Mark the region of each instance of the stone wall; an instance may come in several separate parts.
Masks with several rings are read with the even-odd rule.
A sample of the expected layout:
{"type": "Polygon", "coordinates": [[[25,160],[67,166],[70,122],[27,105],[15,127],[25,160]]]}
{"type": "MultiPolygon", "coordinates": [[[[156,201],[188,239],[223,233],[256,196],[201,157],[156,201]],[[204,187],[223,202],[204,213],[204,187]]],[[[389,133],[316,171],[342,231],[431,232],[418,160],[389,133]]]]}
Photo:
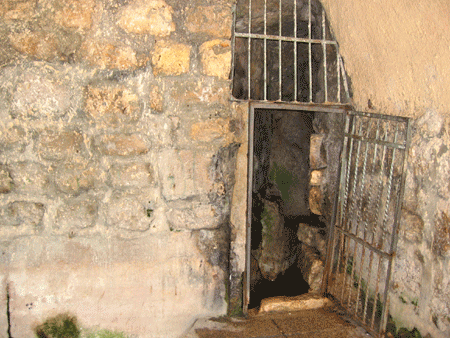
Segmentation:
{"type": "Polygon", "coordinates": [[[231,306],[239,307],[241,273],[244,268],[243,250],[245,243],[244,218],[241,201],[245,201],[246,146],[245,110],[230,102],[231,30],[231,1],[162,1],[70,0],[6,1],[0,3],[0,224],[1,248],[0,337],[31,337],[33,328],[49,316],[67,311],[76,316],[82,326],[120,330],[137,337],[177,337],[199,316],[226,314],[228,292],[231,306]],[[235,167],[242,168],[236,177],[235,167]]]}

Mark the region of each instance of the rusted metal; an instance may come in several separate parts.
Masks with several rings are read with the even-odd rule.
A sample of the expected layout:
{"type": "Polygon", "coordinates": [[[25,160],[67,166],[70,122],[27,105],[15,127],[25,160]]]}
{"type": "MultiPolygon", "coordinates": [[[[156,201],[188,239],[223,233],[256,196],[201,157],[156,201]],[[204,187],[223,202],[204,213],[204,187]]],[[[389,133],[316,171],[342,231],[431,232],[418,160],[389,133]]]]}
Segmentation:
{"type": "MultiPolygon", "coordinates": [[[[239,58],[245,73],[246,79],[239,79],[244,82],[246,87],[239,100],[268,102],[272,101],[285,102],[296,102],[303,101],[311,103],[316,102],[313,82],[318,78],[313,72],[315,68],[312,55],[314,46],[320,46],[323,50],[322,56],[323,78],[319,79],[323,84],[323,101],[327,104],[329,100],[338,103],[350,101],[348,86],[337,42],[333,39],[326,36],[331,27],[327,27],[325,11],[321,10],[322,20],[313,19],[321,28],[321,38],[313,37],[312,0],[308,0],[307,4],[308,16],[307,20],[308,30],[307,37],[298,37],[298,30],[302,22],[306,25],[306,19],[298,13],[302,9],[297,0],[278,0],[278,13],[270,16],[271,20],[270,25],[278,24],[278,35],[269,34],[268,27],[269,14],[274,14],[270,5],[274,3],[264,0],[237,0],[245,5],[236,8],[244,8],[245,14],[240,13],[240,24],[237,25],[235,12],[233,35],[233,68],[232,83],[234,87],[238,78],[233,72],[239,58]],[[336,85],[337,97],[330,100],[329,95],[330,89],[328,81],[327,52],[329,45],[336,49],[336,69],[331,71],[336,72],[336,85]],[[293,32],[283,32],[284,21],[293,20],[293,32]],[[308,76],[299,61],[300,54],[307,65],[308,76]],[[261,46],[263,58],[257,63],[255,53],[260,53],[259,45],[261,46]],[[243,59],[238,57],[238,53],[247,53],[245,67],[243,59]],[[341,100],[341,86],[346,91],[345,100],[341,100]],[[248,48],[235,49],[237,40],[242,47],[245,43],[248,48]],[[278,76],[273,72],[269,71],[278,67],[278,76]],[[289,11],[283,11],[282,6],[284,2],[289,11]],[[259,29],[253,25],[257,22],[260,26],[259,29]],[[305,83],[299,82],[303,75],[305,83]],[[305,89],[305,93],[301,95],[302,89],[305,89]],[[278,83],[270,84],[271,80],[278,83]],[[242,26],[246,24],[246,30],[242,26]],[[288,68],[290,73],[286,73],[288,68]],[[308,88],[306,93],[306,84],[308,88]]],[[[317,12],[313,15],[321,16],[317,12]]]]}
{"type": "Polygon", "coordinates": [[[332,222],[329,233],[328,249],[323,282],[323,291],[338,300],[353,318],[373,334],[380,338],[384,334],[388,317],[392,270],[397,241],[399,218],[406,176],[406,160],[410,139],[410,121],[406,118],[348,111],[346,116],[340,174],[338,197],[333,211],[332,222]]]}

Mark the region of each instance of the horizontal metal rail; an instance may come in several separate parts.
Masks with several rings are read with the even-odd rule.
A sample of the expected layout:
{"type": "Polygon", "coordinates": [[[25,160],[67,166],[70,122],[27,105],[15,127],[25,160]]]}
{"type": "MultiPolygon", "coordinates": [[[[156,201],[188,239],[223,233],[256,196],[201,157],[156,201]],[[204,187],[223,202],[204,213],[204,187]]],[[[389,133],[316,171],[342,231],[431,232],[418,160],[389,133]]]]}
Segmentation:
{"type": "Polygon", "coordinates": [[[239,33],[235,32],[235,37],[246,38],[258,39],[263,40],[272,40],[277,41],[294,42],[307,43],[320,44],[337,45],[337,41],[328,40],[314,39],[294,37],[283,36],[273,35],[268,35],[252,33],[239,33]]]}

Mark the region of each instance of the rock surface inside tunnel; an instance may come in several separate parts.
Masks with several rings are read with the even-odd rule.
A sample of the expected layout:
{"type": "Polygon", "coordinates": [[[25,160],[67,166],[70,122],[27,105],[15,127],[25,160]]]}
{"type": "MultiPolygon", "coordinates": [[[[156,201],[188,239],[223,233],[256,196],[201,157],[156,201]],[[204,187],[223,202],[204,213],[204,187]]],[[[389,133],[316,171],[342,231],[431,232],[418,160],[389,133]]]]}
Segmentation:
{"type": "Polygon", "coordinates": [[[342,116],[334,114],[279,110],[256,109],[254,119],[251,245],[251,255],[250,308],[257,307],[263,298],[277,296],[294,296],[311,291],[319,291],[321,287],[326,245],[327,224],[329,224],[339,161],[340,146],[341,142],[339,122],[342,116]]]}

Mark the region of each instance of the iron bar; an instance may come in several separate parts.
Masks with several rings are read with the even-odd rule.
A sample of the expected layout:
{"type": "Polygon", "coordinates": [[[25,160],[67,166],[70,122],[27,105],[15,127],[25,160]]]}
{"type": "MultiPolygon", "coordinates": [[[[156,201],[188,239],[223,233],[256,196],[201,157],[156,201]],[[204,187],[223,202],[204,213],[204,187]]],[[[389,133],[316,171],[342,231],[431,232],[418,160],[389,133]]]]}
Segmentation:
{"type": "MultiPolygon", "coordinates": [[[[298,101],[297,84],[298,81],[297,76],[297,43],[295,40],[294,45],[294,101],[298,101]]],[[[297,38],[297,1],[294,1],[294,37],[297,38]]]]}
{"type": "Polygon", "coordinates": [[[324,102],[328,102],[328,97],[327,78],[327,46],[324,42],[326,39],[326,27],[325,12],[323,8],[322,10],[322,39],[323,57],[324,77],[324,102]]]}
{"type": "MultiPolygon", "coordinates": [[[[251,67],[251,38],[252,40],[251,33],[252,12],[252,0],[249,0],[249,10],[248,31],[248,57],[247,70],[248,82],[247,86],[248,90],[248,94],[247,99],[250,100],[251,98],[251,72],[252,74],[251,67]]],[[[235,35],[239,37],[239,33],[235,33],[237,34],[235,35]]]]}
{"type": "Polygon", "coordinates": [[[402,150],[406,149],[404,144],[395,143],[387,141],[378,140],[358,135],[354,135],[346,133],[345,132],[345,136],[356,140],[361,141],[368,143],[377,144],[385,146],[392,148],[402,149],[402,150]]]}
{"type": "Polygon", "coordinates": [[[236,37],[247,38],[257,39],[264,40],[264,39],[271,40],[287,42],[308,43],[313,44],[320,44],[324,43],[328,45],[337,45],[337,41],[328,40],[324,41],[319,39],[305,38],[296,37],[282,36],[273,35],[267,34],[267,35],[255,33],[243,33],[235,32],[236,37]]]}
{"type": "Polygon", "coordinates": [[[308,42],[308,57],[309,77],[309,102],[313,102],[312,95],[312,31],[311,33],[312,27],[312,22],[311,18],[312,14],[311,9],[311,0],[308,0],[308,42]]]}
{"type": "MultiPolygon", "coordinates": [[[[264,39],[264,92],[264,100],[267,100],[267,39],[264,39]]],[[[267,36],[267,0],[264,0],[264,36],[267,36]]]]}
{"type": "MultiPolygon", "coordinates": [[[[278,67],[279,73],[279,93],[278,100],[281,101],[282,99],[282,40],[278,38],[279,52],[279,63],[278,67]]],[[[281,38],[282,32],[282,0],[279,0],[279,35],[281,38]]]]}
{"type": "Polygon", "coordinates": [[[341,103],[341,86],[340,69],[340,57],[339,52],[337,46],[336,48],[336,64],[337,82],[337,102],[341,103]]]}

